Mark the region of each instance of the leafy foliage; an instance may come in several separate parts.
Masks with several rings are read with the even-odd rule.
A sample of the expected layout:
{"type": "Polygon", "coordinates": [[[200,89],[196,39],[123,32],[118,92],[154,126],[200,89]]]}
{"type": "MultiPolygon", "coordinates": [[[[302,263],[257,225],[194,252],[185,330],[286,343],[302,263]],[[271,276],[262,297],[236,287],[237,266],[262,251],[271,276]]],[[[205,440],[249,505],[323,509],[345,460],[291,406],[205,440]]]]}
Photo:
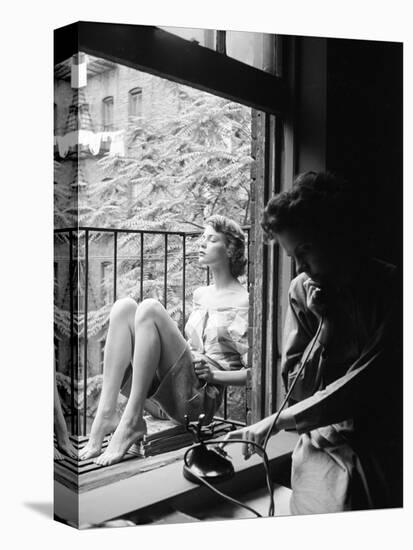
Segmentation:
{"type": "MultiPolygon", "coordinates": [[[[202,231],[204,220],[212,214],[222,213],[245,225],[249,223],[251,152],[251,110],[239,104],[162,79],[151,77],[157,91],[153,98],[150,116],[131,118],[125,131],[126,151],[125,156],[107,154],[96,161],[104,175],[103,180],[93,184],[78,193],[79,225],[140,230],[189,232],[202,231]]],[[[183,236],[169,234],[167,246],[167,268],[165,273],[165,238],[163,234],[144,235],[143,251],[139,234],[120,233],[118,237],[117,297],[130,296],[138,300],[153,296],[163,302],[165,295],[165,275],[167,278],[167,309],[174,320],[183,328],[183,299],[189,314],[194,289],[206,283],[206,274],[196,263],[196,235],[185,237],[186,257],[183,257],[183,236]],[[186,285],[184,297],[182,292],[184,261],[186,285]]],[[[93,275],[91,267],[89,273],[88,345],[92,346],[94,341],[104,341],[113,294],[113,233],[90,232],[89,263],[105,261],[104,277],[97,269],[93,275]]],[[[79,307],[76,316],[76,333],[84,338],[83,290],[85,278],[83,257],[85,252],[84,234],[79,232],[79,258],[77,274],[80,286],[79,307]]],[[[57,184],[55,198],[58,206],[55,210],[56,222],[60,226],[72,220],[73,196],[57,184]]],[[[67,299],[65,304],[56,305],[55,322],[60,335],[68,337],[67,299]]],[[[87,391],[93,401],[100,382],[97,365],[89,365],[90,385],[87,391]]],[[[79,356],[82,368],[82,352],[79,356]]]]}

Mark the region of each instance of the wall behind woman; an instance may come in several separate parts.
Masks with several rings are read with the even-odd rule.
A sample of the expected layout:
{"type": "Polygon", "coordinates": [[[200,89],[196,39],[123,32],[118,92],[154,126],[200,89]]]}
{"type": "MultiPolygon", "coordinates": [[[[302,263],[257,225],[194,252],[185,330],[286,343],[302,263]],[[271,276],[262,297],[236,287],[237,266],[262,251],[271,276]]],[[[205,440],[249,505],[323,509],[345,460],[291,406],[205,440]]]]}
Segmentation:
{"type": "Polygon", "coordinates": [[[402,139],[403,93],[403,48],[401,43],[377,42],[364,40],[330,39],[311,37],[299,37],[298,44],[296,123],[296,173],[308,170],[329,170],[342,175],[357,185],[367,221],[371,224],[373,255],[402,266],[403,229],[403,143],[402,139]]]}
{"type": "Polygon", "coordinates": [[[376,256],[402,266],[403,226],[403,128],[402,124],[403,108],[403,53],[402,44],[398,43],[335,39],[328,39],[327,44],[327,103],[326,164],[327,168],[338,172],[357,184],[367,220],[371,223],[373,252],[376,256]]]}

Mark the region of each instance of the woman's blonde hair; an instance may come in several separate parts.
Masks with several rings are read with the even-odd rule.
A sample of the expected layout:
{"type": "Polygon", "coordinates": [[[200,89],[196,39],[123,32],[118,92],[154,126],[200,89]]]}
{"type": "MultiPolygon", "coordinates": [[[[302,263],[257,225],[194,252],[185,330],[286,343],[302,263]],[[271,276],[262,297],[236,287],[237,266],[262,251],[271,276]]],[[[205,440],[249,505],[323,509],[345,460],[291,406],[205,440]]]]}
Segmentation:
{"type": "Polygon", "coordinates": [[[245,269],[247,262],[245,247],[245,235],[240,225],[233,220],[221,215],[213,215],[206,220],[204,224],[212,226],[215,231],[224,235],[229,253],[230,267],[231,274],[235,277],[239,277],[245,273],[245,269]]]}

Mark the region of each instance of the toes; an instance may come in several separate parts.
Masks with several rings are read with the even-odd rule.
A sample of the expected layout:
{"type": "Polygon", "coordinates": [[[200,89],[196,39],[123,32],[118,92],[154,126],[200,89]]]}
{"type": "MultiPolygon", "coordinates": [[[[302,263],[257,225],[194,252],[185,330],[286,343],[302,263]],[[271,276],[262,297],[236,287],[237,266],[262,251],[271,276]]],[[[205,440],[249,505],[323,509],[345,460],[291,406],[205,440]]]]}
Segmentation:
{"type": "Polygon", "coordinates": [[[64,457],[55,447],[54,452],[54,459],[57,460],[63,460],[64,458],[64,457]]]}
{"type": "Polygon", "coordinates": [[[107,465],[108,459],[108,458],[105,452],[99,456],[96,457],[93,462],[99,465],[101,465],[103,466],[107,465]]]}
{"type": "Polygon", "coordinates": [[[109,455],[105,453],[95,459],[94,462],[98,465],[104,466],[108,466],[114,464],[122,460],[123,455],[113,455],[111,454],[109,455]]]}
{"type": "Polygon", "coordinates": [[[86,446],[79,452],[79,456],[78,454],[80,460],[87,460],[95,457],[98,456],[101,451],[101,449],[86,446]]]}

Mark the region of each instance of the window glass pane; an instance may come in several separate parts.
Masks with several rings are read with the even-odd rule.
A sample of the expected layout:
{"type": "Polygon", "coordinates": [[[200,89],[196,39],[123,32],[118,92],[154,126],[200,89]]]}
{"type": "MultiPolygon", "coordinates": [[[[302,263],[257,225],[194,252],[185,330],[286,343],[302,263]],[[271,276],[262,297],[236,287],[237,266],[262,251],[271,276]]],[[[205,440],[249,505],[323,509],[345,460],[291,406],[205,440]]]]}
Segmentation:
{"type": "MultiPolygon", "coordinates": [[[[253,67],[274,74],[275,70],[275,35],[267,33],[260,33],[225,30],[226,55],[253,67]]],[[[208,29],[198,29],[174,27],[160,27],[163,29],[189,41],[193,41],[210,49],[217,50],[216,42],[217,36],[217,31],[208,29]]]]}
{"type": "MultiPolygon", "coordinates": [[[[77,304],[75,265],[74,254],[76,237],[76,233],[55,233],[54,242],[54,295],[55,379],[55,413],[59,428],[59,437],[64,437],[66,428],[70,434],[77,434],[76,408],[72,406],[75,398],[77,371],[76,341],[74,337],[77,304]],[[72,239],[72,247],[69,246],[72,239]]],[[[74,131],[77,127],[78,121],[74,98],[74,91],[71,86],[71,58],[55,67],[54,93],[54,229],[73,227],[77,224],[77,190],[71,185],[75,177],[75,161],[62,162],[59,152],[68,156],[70,145],[74,152],[75,144],[74,131]]]]}
{"type": "MultiPolygon", "coordinates": [[[[113,108],[114,102],[113,97],[107,97],[103,99],[103,113],[102,117],[103,121],[103,127],[104,131],[109,131],[113,130],[113,108]]],[[[79,111],[82,112],[82,107],[81,105],[79,111]]]]}
{"type": "Polygon", "coordinates": [[[207,47],[211,49],[215,49],[216,31],[211,29],[186,28],[180,27],[159,27],[164,30],[185,39],[190,41],[195,42],[201,46],[207,47]]]}
{"type": "MultiPolygon", "coordinates": [[[[76,270],[72,282],[81,286],[75,301],[79,308],[76,314],[80,344],[76,354],[78,394],[76,415],[79,419],[79,435],[88,434],[101,391],[102,352],[107,333],[110,310],[115,299],[130,297],[139,302],[145,298],[154,298],[161,302],[182,332],[192,308],[192,296],[195,289],[212,281],[212,277],[198,262],[198,241],[205,219],[213,214],[225,214],[247,227],[250,223],[251,173],[253,161],[251,153],[251,109],[223,98],[146,73],[84,54],[82,61],[86,78],[73,80],[71,59],[56,69],[55,99],[62,122],[60,134],[56,136],[56,186],[72,193],[60,215],[67,216],[60,226],[69,227],[77,224],[94,229],[78,231],[76,270]],[[70,219],[71,208],[77,216],[77,221],[70,219]]],[[[220,414],[245,422],[245,392],[235,389],[228,394],[227,410],[221,409],[220,414]]],[[[118,406],[122,410],[126,402],[120,396],[118,406]]],[[[240,277],[241,284],[247,285],[247,275],[240,277]]]]}
{"type": "Polygon", "coordinates": [[[271,34],[236,31],[226,31],[226,52],[228,56],[261,70],[273,73],[275,66],[275,35],[271,34]]]}
{"type": "Polygon", "coordinates": [[[142,88],[135,88],[129,91],[129,115],[134,117],[141,116],[142,112],[142,88]]]}

